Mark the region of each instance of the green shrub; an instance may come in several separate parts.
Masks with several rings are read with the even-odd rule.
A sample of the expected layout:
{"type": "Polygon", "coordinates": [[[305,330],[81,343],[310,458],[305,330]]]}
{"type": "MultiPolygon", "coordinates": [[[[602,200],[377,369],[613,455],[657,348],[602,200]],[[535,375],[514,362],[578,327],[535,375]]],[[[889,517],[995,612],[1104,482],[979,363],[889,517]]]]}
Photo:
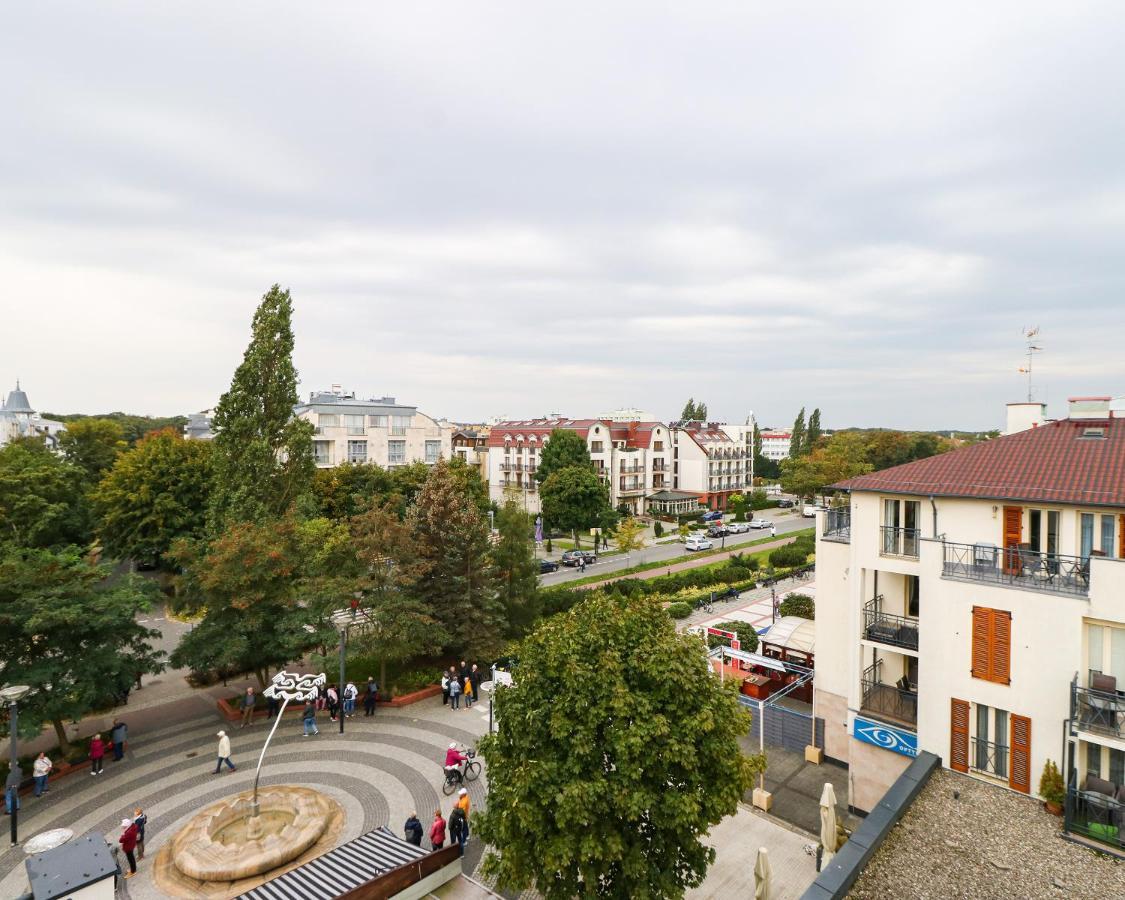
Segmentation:
{"type": "Polygon", "coordinates": [[[1045,763],[1040,779],[1038,793],[1045,801],[1060,805],[1064,803],[1066,795],[1064,783],[1056,763],[1052,760],[1048,759],[1045,763]]]}
{"type": "Polygon", "coordinates": [[[662,524],[659,520],[656,520],[653,527],[654,531],[654,536],[657,538],[661,538],[664,533],[664,528],[662,524]]]}
{"type": "Polygon", "coordinates": [[[815,619],[815,605],[812,597],[806,594],[794,593],[784,598],[779,607],[780,616],[796,616],[811,620],[815,619]]]}
{"type": "Polygon", "coordinates": [[[794,543],[780,547],[770,552],[769,557],[770,564],[776,568],[795,567],[804,565],[807,561],[810,552],[794,543]]]}
{"type": "Polygon", "coordinates": [[[423,670],[412,670],[400,674],[391,678],[391,690],[392,696],[400,696],[420,690],[439,682],[440,678],[436,672],[423,670]]]}
{"type": "Polygon", "coordinates": [[[692,606],[685,602],[676,602],[671,604],[667,607],[667,611],[670,616],[675,619],[682,619],[688,617],[692,611],[692,606]]]}
{"type": "MultiPolygon", "coordinates": [[[[735,632],[738,636],[741,645],[740,649],[749,652],[753,652],[757,649],[759,642],[758,634],[750,623],[742,621],[727,621],[710,626],[721,630],[735,632]]],[[[715,635],[708,635],[708,647],[714,648],[727,643],[727,638],[715,635]]]]}

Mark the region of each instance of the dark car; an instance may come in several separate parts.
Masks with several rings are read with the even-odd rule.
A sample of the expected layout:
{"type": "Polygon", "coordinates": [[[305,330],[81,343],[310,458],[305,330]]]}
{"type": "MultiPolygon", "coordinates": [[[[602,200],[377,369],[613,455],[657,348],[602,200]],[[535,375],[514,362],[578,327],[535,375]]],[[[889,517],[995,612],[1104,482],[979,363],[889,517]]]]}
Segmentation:
{"type": "Polygon", "coordinates": [[[791,499],[785,498],[778,500],[778,508],[793,508],[795,505],[795,501],[791,499]]]}
{"type": "Polygon", "coordinates": [[[702,519],[705,522],[722,520],[722,512],[719,510],[713,510],[703,514],[702,519]]]}
{"type": "Polygon", "coordinates": [[[553,560],[542,559],[540,562],[540,574],[544,574],[554,572],[559,569],[559,564],[553,560]]]}
{"type": "Polygon", "coordinates": [[[575,550],[567,550],[562,554],[561,561],[562,564],[569,567],[577,567],[584,558],[587,565],[596,562],[596,555],[593,551],[575,550]]]}
{"type": "Polygon", "coordinates": [[[707,529],[707,536],[712,538],[717,537],[722,537],[727,535],[730,533],[727,527],[719,523],[713,524],[707,529]]]}

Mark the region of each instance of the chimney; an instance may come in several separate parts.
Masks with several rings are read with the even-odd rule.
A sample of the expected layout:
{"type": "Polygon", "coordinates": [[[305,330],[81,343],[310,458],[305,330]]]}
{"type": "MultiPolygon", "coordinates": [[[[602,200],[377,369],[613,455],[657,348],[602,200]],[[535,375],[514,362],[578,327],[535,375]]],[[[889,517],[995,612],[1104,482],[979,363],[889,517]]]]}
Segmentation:
{"type": "Polygon", "coordinates": [[[342,392],[342,384],[331,384],[331,393],[339,396],[342,392]]]}
{"type": "Polygon", "coordinates": [[[1007,404],[1007,419],[1004,434],[1008,435],[1032,429],[1046,423],[1046,404],[1038,402],[1018,402],[1007,404]]]}
{"type": "Polygon", "coordinates": [[[1069,418],[1073,420],[1093,420],[1102,421],[1110,419],[1112,415],[1110,408],[1112,398],[1108,396],[1093,396],[1089,397],[1074,397],[1068,398],[1069,418]]]}

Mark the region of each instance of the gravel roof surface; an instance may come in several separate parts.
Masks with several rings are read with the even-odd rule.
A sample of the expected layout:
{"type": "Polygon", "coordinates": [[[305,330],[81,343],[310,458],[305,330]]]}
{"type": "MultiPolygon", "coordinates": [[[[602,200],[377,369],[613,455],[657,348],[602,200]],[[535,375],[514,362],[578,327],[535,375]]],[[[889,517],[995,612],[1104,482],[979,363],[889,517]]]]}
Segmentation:
{"type": "Polygon", "coordinates": [[[946,769],[939,769],[870,861],[848,896],[854,900],[897,899],[923,900],[1043,898],[1109,900],[1125,897],[1125,863],[1062,839],[1062,818],[1048,814],[1037,800],[946,769]]]}

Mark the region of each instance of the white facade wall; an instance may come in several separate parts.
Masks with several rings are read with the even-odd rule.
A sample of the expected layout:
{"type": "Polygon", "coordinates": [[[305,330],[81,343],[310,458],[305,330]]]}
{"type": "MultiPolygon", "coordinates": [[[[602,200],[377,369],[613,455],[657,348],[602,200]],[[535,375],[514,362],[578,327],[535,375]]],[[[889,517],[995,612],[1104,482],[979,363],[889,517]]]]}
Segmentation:
{"type": "Polygon", "coordinates": [[[439,458],[450,459],[453,428],[417,411],[397,409],[392,413],[406,420],[405,425],[394,426],[389,415],[384,416],[386,425],[374,425],[375,417],[341,405],[341,409],[330,412],[303,409],[297,416],[312,423],[315,429],[313,440],[318,468],[328,468],[351,462],[374,463],[386,468],[418,462],[434,463],[439,458]],[[362,421],[360,427],[344,425],[344,416],[358,416],[362,421]],[[333,417],[342,424],[321,424],[333,421],[333,417]],[[393,460],[391,454],[392,444],[396,452],[393,460]],[[402,449],[401,457],[397,452],[399,445],[402,449]]]}

